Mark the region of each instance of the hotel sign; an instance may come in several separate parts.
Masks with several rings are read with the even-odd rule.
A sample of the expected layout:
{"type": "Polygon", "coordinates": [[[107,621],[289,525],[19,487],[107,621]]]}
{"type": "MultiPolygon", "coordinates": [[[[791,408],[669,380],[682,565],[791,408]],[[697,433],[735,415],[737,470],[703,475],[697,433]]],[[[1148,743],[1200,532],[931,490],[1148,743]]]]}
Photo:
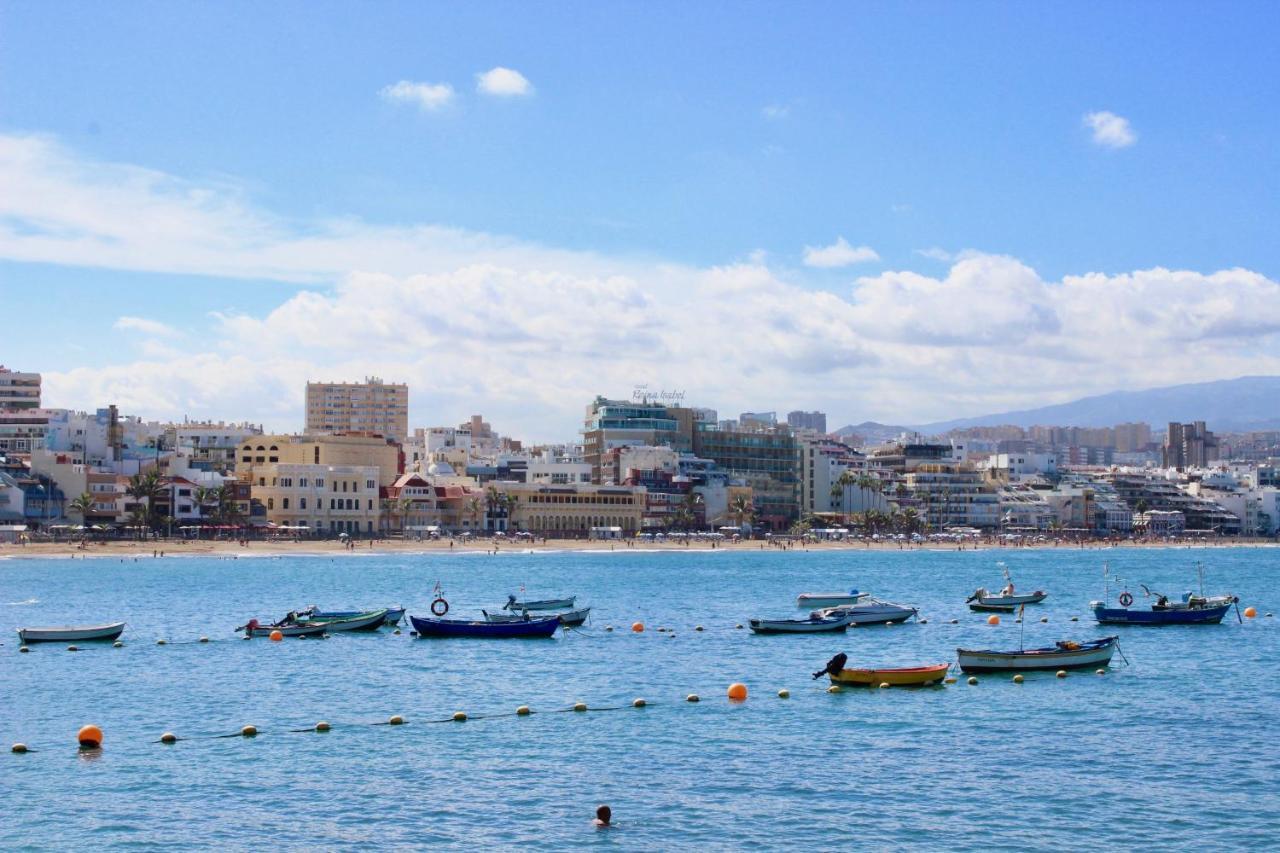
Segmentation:
{"type": "Polygon", "coordinates": [[[680,405],[683,401],[685,394],[684,390],[650,390],[648,384],[637,384],[633,390],[632,399],[636,402],[658,402],[671,405],[680,405]]]}

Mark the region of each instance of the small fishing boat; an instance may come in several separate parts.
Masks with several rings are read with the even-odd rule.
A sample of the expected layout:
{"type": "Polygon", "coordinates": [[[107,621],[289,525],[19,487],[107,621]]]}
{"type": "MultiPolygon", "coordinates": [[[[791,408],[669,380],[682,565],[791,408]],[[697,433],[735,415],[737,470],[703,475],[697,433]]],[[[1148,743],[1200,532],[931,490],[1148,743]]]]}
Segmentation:
{"type": "Polygon", "coordinates": [[[759,634],[800,633],[810,633],[844,631],[852,621],[852,616],[844,615],[823,618],[812,614],[808,619],[778,619],[774,620],[753,618],[749,620],[749,626],[752,631],[759,634]]]}
{"type": "MultiPolygon", "coordinates": [[[[337,619],[346,619],[364,615],[374,611],[370,610],[332,611],[322,611],[313,605],[303,610],[297,611],[298,616],[308,621],[323,621],[337,619]]],[[[392,626],[397,624],[404,618],[405,608],[401,607],[385,608],[387,614],[383,625],[392,626]]]]}
{"type": "Polygon", "coordinates": [[[841,616],[851,616],[849,624],[858,625],[873,624],[900,623],[918,614],[917,608],[879,600],[867,595],[860,602],[819,609],[812,612],[811,616],[818,618],[829,618],[841,616]]]}
{"type": "Polygon", "coordinates": [[[1005,586],[996,594],[992,594],[984,587],[980,587],[966,600],[972,610],[983,611],[1010,612],[1006,610],[997,610],[997,608],[1007,607],[1011,609],[1020,605],[1040,603],[1047,597],[1047,593],[1041,590],[1037,590],[1031,593],[1016,594],[1014,585],[1007,567],[1002,563],[998,563],[1006,582],[1005,586]]]}
{"type": "Polygon", "coordinates": [[[824,669],[814,674],[815,679],[827,674],[832,684],[839,686],[858,686],[877,687],[884,683],[893,686],[924,686],[941,683],[945,678],[950,668],[950,663],[932,664],[914,667],[884,668],[844,668],[848,656],[840,652],[829,661],[824,669]]]}
{"type": "Polygon", "coordinates": [[[997,603],[988,603],[976,601],[970,601],[968,605],[972,611],[981,612],[1012,613],[1020,605],[997,603]]]}
{"type": "MultiPolygon", "coordinates": [[[[591,608],[587,607],[549,615],[558,617],[562,625],[566,627],[576,627],[584,624],[589,615],[591,608]]],[[[505,623],[530,621],[534,618],[527,610],[520,613],[492,613],[481,610],[486,621],[492,623],[505,623]]],[[[551,618],[547,616],[537,618],[551,618]]]]}
{"type": "Polygon", "coordinates": [[[72,642],[113,641],[121,635],[125,627],[125,621],[107,624],[86,626],[60,626],[21,628],[16,629],[23,644],[43,642],[72,642]]]}
{"type": "Polygon", "coordinates": [[[313,615],[304,618],[299,614],[292,614],[276,626],[299,624],[316,624],[321,625],[330,633],[340,632],[375,631],[383,625],[389,612],[384,609],[340,617],[325,617],[313,615]]]}
{"type": "Polygon", "coordinates": [[[866,598],[869,594],[851,589],[848,593],[832,592],[812,593],[814,592],[802,593],[797,596],[797,606],[801,608],[823,608],[856,603],[866,598]]]}
{"type": "Polygon", "coordinates": [[[1057,670],[1101,666],[1106,666],[1117,649],[1118,637],[1113,636],[1084,642],[1060,641],[1049,647],[1008,651],[965,649],[957,649],[958,663],[963,672],[979,672],[1057,670]]]}
{"type": "Polygon", "coordinates": [[[409,619],[414,629],[423,637],[515,638],[545,638],[553,636],[560,623],[559,617],[511,622],[496,622],[427,618],[410,615],[409,619]]]}
{"type": "Polygon", "coordinates": [[[503,605],[503,609],[514,611],[525,611],[569,610],[573,608],[577,596],[559,599],[552,599],[520,601],[514,595],[510,595],[507,602],[503,605]]]}
{"type": "Polygon", "coordinates": [[[1178,624],[1218,624],[1233,605],[1238,604],[1238,598],[1232,595],[1198,596],[1186,591],[1178,601],[1171,601],[1163,594],[1148,608],[1131,608],[1125,601],[1132,603],[1132,596],[1122,592],[1120,599],[1122,606],[1118,608],[1107,607],[1105,602],[1097,601],[1091,602],[1096,621],[1101,624],[1150,626],[1178,624]]]}
{"type": "Polygon", "coordinates": [[[297,637],[302,636],[313,637],[323,635],[328,629],[325,624],[309,623],[297,623],[282,625],[263,625],[256,619],[251,619],[248,623],[235,629],[239,631],[243,631],[250,637],[268,637],[274,632],[279,631],[284,637],[297,637]]]}

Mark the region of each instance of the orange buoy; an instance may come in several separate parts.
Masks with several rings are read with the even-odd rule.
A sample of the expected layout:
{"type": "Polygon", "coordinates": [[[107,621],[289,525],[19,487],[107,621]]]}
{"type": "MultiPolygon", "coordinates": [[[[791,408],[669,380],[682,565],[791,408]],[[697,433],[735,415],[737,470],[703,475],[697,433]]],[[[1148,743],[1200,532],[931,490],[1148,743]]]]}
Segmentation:
{"type": "Polygon", "coordinates": [[[77,737],[78,742],[81,748],[86,749],[95,749],[100,747],[103,740],[103,734],[100,728],[95,725],[85,725],[79,731],[77,737]]]}
{"type": "Polygon", "coordinates": [[[1000,620],[999,616],[995,614],[991,614],[987,619],[987,624],[992,625],[996,625],[1000,624],[1000,620]]]}
{"type": "Polygon", "coordinates": [[[1250,605],[1243,610],[1243,615],[1247,618],[1252,619],[1256,617],[1257,613],[1256,609],[1250,605]]]}
{"type": "Polygon", "coordinates": [[[748,690],[746,685],[742,683],[732,683],[727,690],[727,695],[730,700],[737,701],[743,701],[747,699],[748,695],[748,690]]]}
{"type": "Polygon", "coordinates": [[[388,719],[388,724],[394,726],[401,725],[405,722],[401,715],[393,715],[388,719]]]}
{"type": "Polygon", "coordinates": [[[644,624],[641,622],[636,622],[631,626],[631,630],[636,633],[640,633],[644,632],[645,628],[644,624]]]}
{"type": "Polygon", "coordinates": [[[282,632],[278,630],[270,632],[269,638],[271,641],[276,642],[282,641],[284,636],[282,632]]]}

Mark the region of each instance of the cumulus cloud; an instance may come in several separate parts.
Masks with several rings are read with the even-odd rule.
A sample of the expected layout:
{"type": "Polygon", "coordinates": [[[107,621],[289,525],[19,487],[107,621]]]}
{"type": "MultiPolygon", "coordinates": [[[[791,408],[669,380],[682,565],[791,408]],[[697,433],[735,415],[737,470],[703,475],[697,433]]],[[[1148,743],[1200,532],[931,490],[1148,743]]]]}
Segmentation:
{"type": "Polygon", "coordinates": [[[534,90],[532,85],[526,77],[518,71],[503,67],[496,67],[488,71],[476,74],[477,90],[483,94],[502,97],[525,96],[533,94],[534,90]]]}
{"type": "MultiPolygon", "coordinates": [[[[452,423],[476,412],[528,440],[566,440],[579,428],[583,404],[597,393],[626,396],[635,384],[686,390],[688,401],[731,412],[761,408],[821,408],[838,419],[920,422],[1052,402],[1117,389],[1280,371],[1280,283],[1250,270],[1193,271],[1158,268],[1115,274],[1087,273],[1050,280],[1016,258],[965,251],[936,276],[898,269],[859,278],[846,292],[825,291],[771,268],[758,253],[739,263],[708,267],[553,249],[507,238],[431,226],[379,227],[354,221],[293,223],[256,208],[236,186],[190,181],[135,167],[83,160],[44,138],[0,136],[0,258],[105,268],[189,273],[254,276],[293,282],[269,310],[194,317],[176,335],[66,371],[44,371],[48,404],[91,408],[111,402],[142,416],[250,419],[280,430],[301,428],[303,387],[308,378],[380,376],[410,383],[414,425],[452,423]]],[[[116,327],[147,334],[147,318],[124,317],[116,327]]]]}
{"type": "Polygon", "coordinates": [[[1111,148],[1124,148],[1133,145],[1137,140],[1137,134],[1132,128],[1128,119],[1108,111],[1088,112],[1083,118],[1083,124],[1092,131],[1092,139],[1095,144],[1111,148]]]}
{"type": "Polygon", "coordinates": [[[855,264],[879,260],[879,255],[868,246],[853,247],[842,237],[838,237],[834,244],[824,247],[805,246],[803,261],[806,266],[821,268],[839,268],[855,264]]]}
{"type": "Polygon", "coordinates": [[[122,316],[115,321],[113,328],[120,331],[134,331],[155,337],[174,337],[180,334],[178,330],[161,322],[145,318],[129,316],[122,316]]]}
{"type": "Polygon", "coordinates": [[[452,86],[447,83],[431,83],[402,80],[380,89],[379,95],[385,100],[412,104],[425,111],[438,111],[452,102],[455,94],[452,86]]]}

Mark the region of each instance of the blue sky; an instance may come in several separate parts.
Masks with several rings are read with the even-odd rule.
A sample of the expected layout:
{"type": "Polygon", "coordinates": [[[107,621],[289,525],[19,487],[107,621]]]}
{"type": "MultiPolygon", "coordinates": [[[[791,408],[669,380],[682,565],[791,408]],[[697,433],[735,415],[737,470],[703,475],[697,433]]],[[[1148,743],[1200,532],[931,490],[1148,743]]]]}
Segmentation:
{"type": "Polygon", "coordinates": [[[566,436],[590,392],[627,394],[631,380],[688,388],[724,410],[825,406],[840,422],[871,417],[909,421],[1032,405],[1171,377],[1125,365],[1204,346],[1186,365],[1197,380],[1273,369],[1276,331],[1249,316],[1271,308],[1280,264],[1276,227],[1280,203],[1280,8],[1273,4],[418,4],[62,4],[0,3],[0,133],[15,146],[6,162],[10,201],[0,200],[0,295],[25,316],[48,317],[50,303],[74,308],[55,323],[9,324],[0,361],[52,373],[50,404],[89,407],[120,394],[148,416],[225,414],[294,427],[301,418],[297,375],[371,369],[415,386],[415,420],[448,423],[477,410],[523,420],[537,437],[566,436]],[[437,301],[435,319],[403,320],[402,336],[423,335],[422,352],[406,354],[393,324],[356,320],[351,352],[256,352],[235,334],[248,323],[319,322],[302,309],[328,299],[327,318],[358,309],[367,274],[393,276],[388,306],[414,293],[437,301]],[[1063,352],[1081,298],[1070,281],[1105,275],[1129,323],[1114,334],[1162,323],[1145,346],[1081,371],[1096,355],[1063,352]],[[259,396],[165,383],[163,367],[210,357],[225,371],[236,355],[265,366],[242,380],[267,383],[259,396]],[[321,234],[336,257],[313,263],[304,244],[284,263],[216,263],[260,246],[260,232],[293,244],[321,234]],[[670,317],[692,313],[719,339],[768,342],[745,354],[685,348],[688,331],[670,317]],[[522,404],[516,389],[562,367],[557,358],[610,363],[522,404]],[[477,90],[477,75],[497,67],[519,72],[528,90],[494,95],[477,90]],[[453,90],[435,108],[382,94],[400,81],[453,90]],[[415,292],[413,276],[450,276],[478,266],[514,272],[503,284],[469,275],[415,292]],[[1057,366],[996,389],[981,374],[1006,376],[1021,355],[1057,366]],[[971,328],[931,329],[930,305],[963,323],[969,309],[996,301],[1007,317],[973,311],[971,328]],[[725,269],[756,302],[718,318],[725,269]],[[139,205],[172,222],[198,208],[190,228],[170,233],[136,214],[139,205]],[[469,355],[481,317],[512,328],[469,355]],[[1135,284],[1134,272],[1183,270],[1201,279],[1135,284]],[[586,323],[602,327],[591,347],[557,345],[586,323]],[[1036,333],[1001,350],[987,331],[1008,328],[1036,333]],[[123,316],[165,325],[167,331],[143,340],[123,316]],[[1167,298],[1181,306],[1161,319],[1136,316],[1167,298]],[[1231,269],[1261,278],[1246,285],[1209,279],[1231,269]],[[869,316],[905,304],[909,314],[878,323],[869,316]],[[621,295],[600,283],[612,275],[635,286],[621,295]],[[805,255],[841,239],[850,250],[824,254],[805,255]],[[550,311],[547,300],[573,300],[573,310],[550,311]]]}

